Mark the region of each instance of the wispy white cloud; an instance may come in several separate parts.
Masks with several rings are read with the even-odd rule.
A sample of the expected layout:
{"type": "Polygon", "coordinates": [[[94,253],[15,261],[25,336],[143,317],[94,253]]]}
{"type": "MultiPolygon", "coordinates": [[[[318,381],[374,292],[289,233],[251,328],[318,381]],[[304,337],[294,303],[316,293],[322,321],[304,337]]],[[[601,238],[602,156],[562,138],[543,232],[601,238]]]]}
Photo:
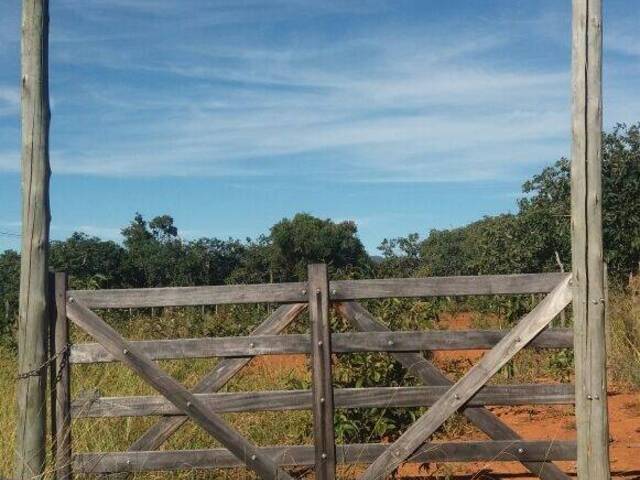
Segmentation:
{"type": "MultiPolygon", "coordinates": [[[[507,17],[476,24],[440,19],[423,23],[380,21],[366,23],[367,28],[336,28],[347,16],[349,24],[397,8],[392,2],[305,2],[301,0],[218,2],[63,0],[57,8],[84,20],[53,29],[52,59],[65,83],[58,84],[54,111],[52,166],[57,173],[127,176],[236,176],[295,175],[303,171],[342,181],[470,181],[520,176],[522,169],[565,155],[568,144],[569,76],[567,33],[567,20],[551,9],[513,25],[507,17]],[[312,18],[321,25],[324,18],[332,18],[325,27],[302,33],[286,25],[312,18]],[[536,45],[564,52],[545,64],[536,45]],[[514,43],[523,45],[523,51],[511,49],[514,43]]],[[[632,118],[634,101],[625,82],[607,92],[608,118],[618,120],[632,118]]],[[[621,30],[621,37],[608,37],[608,49],[634,53],[629,41],[639,36],[634,30],[621,30]]],[[[0,169],[13,169],[15,154],[0,155],[0,169]]],[[[0,89],[0,115],[4,96],[0,89]]]]}

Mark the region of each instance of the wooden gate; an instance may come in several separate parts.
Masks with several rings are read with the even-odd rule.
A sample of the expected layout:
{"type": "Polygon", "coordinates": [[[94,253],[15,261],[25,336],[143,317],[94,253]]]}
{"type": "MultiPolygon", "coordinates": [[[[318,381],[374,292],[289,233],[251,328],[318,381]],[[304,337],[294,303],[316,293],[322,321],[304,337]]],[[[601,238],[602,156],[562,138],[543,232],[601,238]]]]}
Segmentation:
{"type": "Polygon", "coordinates": [[[369,480],[384,478],[404,462],[519,461],[542,480],[569,479],[552,461],[576,459],[576,442],[524,440],[484,406],[490,405],[574,404],[574,386],[563,384],[533,385],[486,385],[487,381],[523,347],[572,348],[572,330],[547,328],[549,324],[572,300],[569,274],[552,274],[329,281],[325,265],[310,265],[308,282],[273,284],[114,290],[66,291],[66,274],[56,274],[53,347],[59,361],[54,385],[55,411],[54,429],[57,478],[70,479],[72,472],[96,474],[166,470],[248,467],[264,479],[291,479],[287,466],[314,465],[317,479],[335,479],[336,463],[370,464],[361,478],[369,480]],[[391,331],[356,301],[365,299],[484,295],[517,295],[543,292],[548,295],[510,331],[496,330],[444,331],[391,331]],[[249,336],[141,341],[128,341],[103,321],[93,310],[112,308],[137,308],[250,303],[282,303],[249,336]],[[412,407],[425,406],[430,408],[392,444],[334,444],[334,408],[387,407],[412,407]],[[227,412],[312,409],[314,422],[314,445],[257,447],[232,428],[220,415],[227,412]],[[216,393],[257,354],[311,354],[312,390],[216,393]],[[386,351],[425,385],[418,387],[332,388],[331,354],[386,351]],[[73,453],[71,437],[72,418],[150,416],[161,418],[124,452],[73,453]],[[124,363],[157,392],[160,396],[108,397],[71,400],[70,389],[72,365],[118,361],[124,363]],[[190,391],[157,366],[155,360],[220,357],[222,361],[190,391]],[[425,351],[487,349],[485,356],[458,381],[454,383],[421,353],[425,351]],[[190,418],[225,447],[207,450],[156,451],[190,418]],[[468,442],[429,442],[431,435],[457,410],[492,440],[468,442]],[[308,308],[311,334],[279,335],[282,331],[308,308]],[[329,310],[333,308],[354,326],[354,332],[330,333],[329,310]],[[98,342],[69,345],[68,319],[98,342]]]}

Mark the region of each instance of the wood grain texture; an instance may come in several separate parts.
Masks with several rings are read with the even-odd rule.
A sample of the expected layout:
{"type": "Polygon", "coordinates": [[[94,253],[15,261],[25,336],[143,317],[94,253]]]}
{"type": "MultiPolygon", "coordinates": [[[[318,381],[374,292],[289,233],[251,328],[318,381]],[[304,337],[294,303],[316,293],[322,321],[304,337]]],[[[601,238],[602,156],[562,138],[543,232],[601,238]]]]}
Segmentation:
{"type": "Polygon", "coordinates": [[[55,308],[53,312],[55,316],[54,339],[54,351],[57,356],[53,374],[55,380],[54,401],[52,408],[55,413],[55,439],[54,443],[55,475],[56,480],[70,480],[72,475],[71,468],[72,459],[71,426],[72,415],[71,406],[71,377],[70,366],[63,353],[69,344],[69,328],[66,310],[66,294],[68,283],[68,275],[63,272],[56,272],[54,278],[55,308]]]}
{"type": "MultiPolygon", "coordinates": [[[[521,436],[488,410],[482,407],[473,407],[467,406],[462,411],[463,415],[467,418],[478,428],[494,440],[521,441],[521,436]]],[[[420,353],[393,353],[392,357],[401,364],[411,374],[418,378],[427,385],[450,386],[454,384],[436,367],[420,353]]],[[[388,331],[387,327],[373,316],[359,304],[354,302],[336,304],[335,307],[342,316],[353,324],[356,329],[363,331],[388,331]]],[[[549,462],[522,461],[523,466],[543,480],[569,480],[568,476],[561,471],[557,466],[549,462]]]]}
{"type": "Polygon", "coordinates": [[[606,480],[610,477],[608,449],[609,437],[607,411],[604,272],[602,226],[602,188],[601,184],[602,154],[601,136],[602,128],[602,0],[573,0],[572,71],[572,149],[571,159],[572,268],[574,279],[574,309],[576,393],[576,415],[578,446],[577,472],[580,478],[596,478],[606,480]]]}
{"type": "Polygon", "coordinates": [[[41,368],[47,358],[49,281],[48,261],[50,216],[49,197],[49,121],[48,46],[49,0],[22,0],[21,101],[21,162],[22,224],[18,330],[17,334],[18,354],[17,370],[19,374],[36,371],[34,375],[25,375],[16,382],[16,430],[14,479],[19,480],[31,479],[43,475],[45,464],[46,399],[47,368],[41,368]]]}
{"type": "Polygon", "coordinates": [[[334,480],[336,475],[336,462],[334,420],[334,397],[332,381],[331,351],[331,338],[329,314],[329,282],[326,264],[310,264],[308,268],[308,283],[309,287],[308,298],[309,317],[311,325],[312,403],[315,462],[315,477],[320,480],[334,480]]]}
{"type": "MultiPolygon", "coordinates": [[[[158,360],[219,357],[231,357],[276,354],[311,354],[311,339],[309,335],[296,334],[294,335],[260,335],[208,338],[141,341],[130,342],[151,359],[158,360]]],[[[373,351],[392,352],[404,352],[450,350],[491,349],[509,332],[506,330],[430,331],[381,332],[354,332],[333,334],[331,338],[333,353],[349,353],[373,351]]],[[[98,342],[72,345],[70,362],[78,364],[112,362],[117,360],[98,342]]],[[[571,348],[573,344],[573,331],[569,329],[550,329],[541,333],[529,346],[541,348],[571,348]]]]}
{"type": "MultiPolygon", "coordinates": [[[[334,408],[364,408],[409,407],[432,406],[449,388],[444,386],[429,386],[425,387],[386,387],[334,389],[334,408]]],[[[299,410],[312,409],[312,395],[310,390],[282,390],[280,391],[265,391],[198,394],[194,395],[212,410],[218,413],[264,411],[299,410]]],[[[524,385],[493,385],[484,387],[467,402],[466,406],[499,405],[551,405],[572,404],[574,400],[574,386],[569,384],[526,384],[524,385]]],[[[162,396],[126,396],[122,397],[101,397],[75,400],[72,404],[72,414],[74,418],[161,416],[183,415],[183,413],[162,396]]]]}
{"type": "MultiPolygon", "coordinates": [[[[374,280],[350,280],[330,282],[330,296],[332,301],[356,300],[370,298],[458,296],[479,295],[511,295],[549,292],[567,275],[560,273],[435,277],[374,280]]],[[[144,308],[166,306],[187,306],[238,303],[286,303],[305,302],[307,298],[307,284],[303,282],[296,283],[232,285],[214,286],[95,290],[72,290],[69,294],[90,308],[144,308]]]]}
{"type": "MultiPolygon", "coordinates": [[[[244,466],[234,455],[224,449],[148,452],[129,452],[83,453],[74,455],[74,470],[80,473],[105,474],[123,472],[175,471],[180,470],[232,468],[244,466]]],[[[550,460],[575,460],[576,442],[566,441],[539,441],[535,442],[515,441],[489,441],[487,442],[461,442],[431,443],[423,445],[409,460],[416,463],[437,462],[511,461],[534,462],[542,462],[550,460]]],[[[271,458],[281,466],[294,466],[314,465],[315,455],[313,446],[298,445],[282,447],[264,447],[260,449],[263,454],[271,458]]],[[[337,461],[344,464],[368,463],[381,455],[389,445],[383,444],[336,445],[337,461]]]]}
{"type": "Polygon", "coordinates": [[[419,419],[404,432],[362,475],[362,480],[372,480],[385,477],[392,472],[415,451],[423,443],[454,413],[460,408],[504,365],[551,322],[572,300],[569,276],[567,277],[541,302],[528,314],[518,322],[507,335],[459,380],[419,419]]]}
{"type": "MultiPolygon", "coordinates": [[[[197,383],[191,392],[198,394],[214,392],[220,389],[246,365],[250,362],[253,357],[234,358],[222,360],[213,370],[197,383]]],[[[137,440],[130,446],[129,451],[137,451],[154,450],[158,448],[172,436],[187,420],[186,416],[180,417],[165,417],[150,428],[137,440]]],[[[307,308],[307,304],[295,304],[291,305],[283,305],[276,310],[251,333],[255,335],[275,334],[283,330],[289,325],[307,308]]]]}
{"type": "Polygon", "coordinates": [[[73,290],[68,293],[88,307],[96,309],[109,308],[141,308],[179,306],[190,306],[224,304],[268,303],[292,303],[307,302],[306,283],[302,282],[292,283],[229,285],[186,287],[176,287],[129,289],[73,290]]]}
{"type": "Polygon", "coordinates": [[[481,295],[510,295],[536,293],[548,293],[568,275],[560,273],[535,274],[463,276],[416,278],[388,279],[356,280],[334,281],[330,282],[331,299],[337,301],[367,299],[373,298],[458,296],[481,295]]]}
{"type": "Polygon", "coordinates": [[[155,390],[164,396],[214,438],[219,441],[240,460],[264,479],[279,479],[292,480],[289,475],[278,468],[271,458],[263,454],[257,447],[246,440],[221,417],[208,409],[205,405],[183,386],[127,342],[114,330],[95,314],[72,298],[70,297],[67,304],[67,315],[75,324],[101,343],[155,390]]]}

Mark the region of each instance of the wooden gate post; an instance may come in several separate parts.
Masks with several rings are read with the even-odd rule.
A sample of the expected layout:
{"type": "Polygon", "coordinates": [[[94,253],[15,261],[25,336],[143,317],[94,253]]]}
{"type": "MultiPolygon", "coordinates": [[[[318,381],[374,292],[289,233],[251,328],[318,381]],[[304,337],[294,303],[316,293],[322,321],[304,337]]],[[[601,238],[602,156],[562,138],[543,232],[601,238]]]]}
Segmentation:
{"type": "Polygon", "coordinates": [[[18,340],[17,425],[15,459],[15,480],[38,478],[44,473],[45,455],[46,409],[45,390],[47,380],[46,361],[47,356],[48,296],[49,197],[49,152],[48,43],[48,0],[23,0],[22,19],[22,38],[21,117],[22,139],[21,167],[22,171],[22,229],[18,340]]]}
{"type": "Polygon", "coordinates": [[[336,461],[334,423],[334,407],[331,366],[331,335],[329,321],[329,284],[326,264],[313,264],[308,266],[308,283],[309,313],[311,323],[312,381],[315,457],[315,475],[318,480],[335,480],[336,461]]]}
{"type": "Polygon", "coordinates": [[[578,449],[577,454],[578,478],[605,480],[610,478],[608,447],[607,389],[605,331],[605,294],[601,204],[602,200],[601,183],[602,156],[601,149],[602,121],[602,0],[573,0],[572,93],[572,151],[571,174],[572,254],[573,271],[576,391],[576,414],[578,449]]]}
{"type": "Polygon", "coordinates": [[[51,316],[52,324],[51,334],[53,338],[51,352],[55,355],[56,361],[52,365],[52,426],[53,451],[55,464],[55,480],[71,480],[72,447],[71,440],[71,394],[69,354],[70,341],[69,336],[69,321],[67,317],[66,304],[68,281],[68,275],[64,272],[56,272],[54,276],[54,308],[51,316]]]}

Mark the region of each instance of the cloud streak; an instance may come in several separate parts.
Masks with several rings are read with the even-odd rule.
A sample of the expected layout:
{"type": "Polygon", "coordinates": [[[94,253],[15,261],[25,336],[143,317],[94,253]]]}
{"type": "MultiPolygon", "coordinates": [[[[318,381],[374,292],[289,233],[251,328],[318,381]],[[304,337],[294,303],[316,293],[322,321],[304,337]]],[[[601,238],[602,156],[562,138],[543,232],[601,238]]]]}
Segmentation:
{"type": "MultiPolygon", "coordinates": [[[[415,21],[377,20],[382,13],[393,19],[399,8],[388,2],[305,2],[292,0],[273,2],[217,2],[210,4],[169,1],[92,1],[64,0],[60,6],[61,25],[53,28],[53,78],[55,94],[52,161],[55,173],[143,177],[165,176],[286,177],[313,174],[320,178],[357,182],[416,182],[469,181],[518,178],[533,165],[545,163],[567,153],[569,137],[569,86],[568,39],[556,31],[564,25],[552,11],[511,26],[502,20],[464,23],[450,16],[415,21]]],[[[608,92],[609,119],[626,120],[633,114],[627,99],[632,88],[623,80],[608,92]]],[[[635,55],[631,40],[638,39],[635,30],[627,29],[609,39],[609,49],[623,55],[635,55]]],[[[0,116],[15,114],[17,92],[0,88],[0,116]]],[[[16,170],[15,154],[6,148],[0,158],[0,169],[16,170]]]]}

